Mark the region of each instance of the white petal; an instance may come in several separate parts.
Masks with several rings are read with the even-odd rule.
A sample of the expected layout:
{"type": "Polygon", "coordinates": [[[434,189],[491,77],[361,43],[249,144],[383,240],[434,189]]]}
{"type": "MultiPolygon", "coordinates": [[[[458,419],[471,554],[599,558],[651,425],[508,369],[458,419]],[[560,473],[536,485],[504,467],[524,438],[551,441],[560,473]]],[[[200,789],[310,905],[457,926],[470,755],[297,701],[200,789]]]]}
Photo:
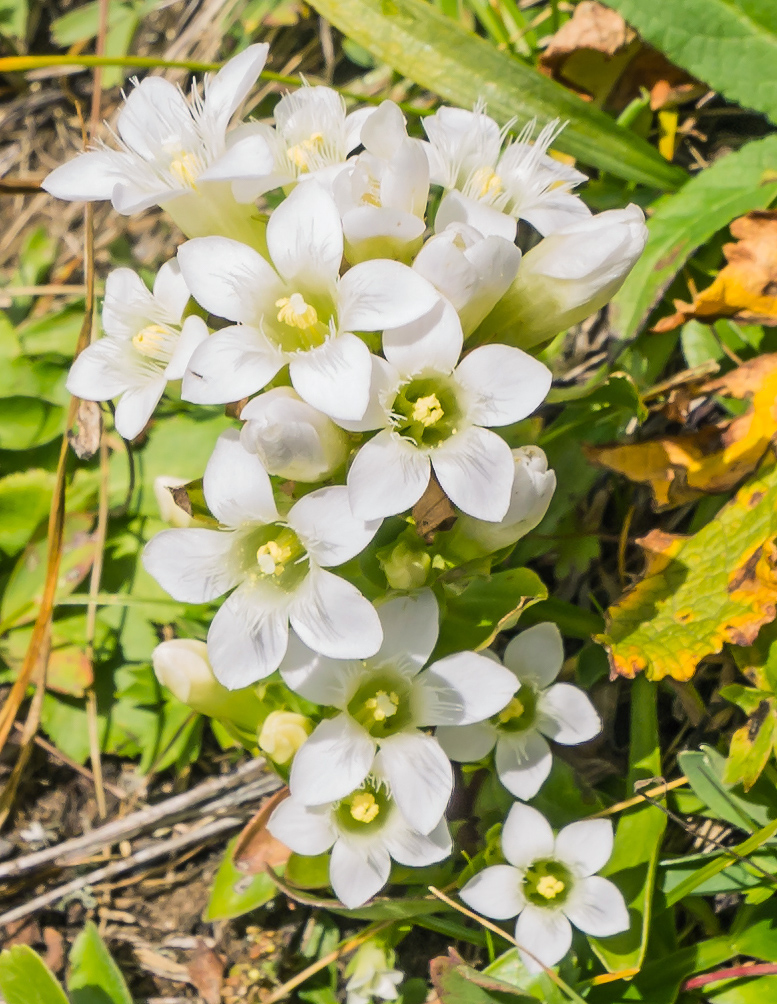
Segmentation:
{"type": "Polygon", "coordinates": [[[198,303],[211,313],[229,320],[249,323],[258,321],[266,304],[272,304],[284,294],[284,286],[272,267],[258,252],[244,244],[226,237],[196,237],[181,245],[177,252],[182,273],[189,289],[198,303]]]}
{"type": "Polygon", "coordinates": [[[287,651],[280,668],[281,676],[288,687],[314,703],[343,709],[347,701],[346,692],[348,682],[353,672],[362,671],[360,662],[347,663],[322,656],[310,649],[291,632],[287,651]]]}
{"type": "Polygon", "coordinates": [[[297,752],[292,763],[290,778],[290,788],[294,798],[307,805],[319,805],[343,798],[360,786],[369,773],[375,754],[375,742],[364,729],[344,713],[334,718],[323,720],[297,752]]]}
{"type": "MultiPolygon", "coordinates": [[[[209,166],[199,177],[198,182],[219,181],[236,181],[249,182],[253,179],[265,179],[274,170],[274,157],[265,136],[258,132],[251,132],[244,135],[230,144],[226,151],[209,166]]],[[[256,183],[261,188],[261,182],[256,183]]]]}
{"type": "Polygon", "coordinates": [[[165,590],[179,601],[191,603],[202,603],[211,601],[232,588],[240,579],[240,573],[229,557],[235,540],[231,533],[201,528],[163,530],[153,537],[143,551],[143,565],[165,590]]]}
{"type": "Polygon", "coordinates": [[[628,930],[630,925],[629,914],[622,894],[613,883],[599,876],[591,876],[575,884],[573,891],[563,908],[566,915],[575,926],[587,934],[598,937],[607,937],[628,930]]]}
{"type": "Polygon", "coordinates": [[[565,956],[571,946],[572,932],[568,919],[558,910],[550,910],[528,904],[517,921],[515,931],[515,939],[518,944],[522,960],[530,973],[540,973],[543,967],[536,962],[535,958],[548,967],[553,966],[565,956]],[[531,952],[532,956],[520,951],[521,947],[531,952]]]}
{"type": "Polygon", "coordinates": [[[472,652],[462,652],[448,656],[432,665],[418,680],[423,707],[419,707],[418,725],[433,725],[463,726],[483,721],[501,710],[506,706],[517,689],[516,677],[503,667],[490,659],[472,652]]]}
{"type": "Polygon", "coordinates": [[[394,399],[401,383],[401,379],[395,368],[384,359],[373,354],[371,358],[371,378],[369,390],[369,401],[366,410],[361,418],[357,420],[338,419],[336,423],[349,432],[366,432],[388,427],[390,420],[385,403],[394,399]]]}
{"type": "Polygon", "coordinates": [[[269,584],[253,584],[238,588],[223,604],[212,621],[208,634],[208,653],[217,680],[229,689],[243,688],[273,673],[278,667],[285,653],[288,639],[288,618],[286,608],[287,599],[283,591],[269,584]]]}
{"type": "Polygon", "coordinates": [[[518,869],[510,865],[494,865],[486,868],[478,873],[464,885],[459,894],[462,901],[479,914],[493,919],[504,920],[516,917],[527,905],[521,890],[522,876],[518,869]]]}
{"type": "Polygon", "coordinates": [[[588,877],[599,871],[609,859],[612,853],[614,837],[612,823],[606,819],[585,819],[568,825],[561,830],[556,838],[555,857],[581,876],[588,877]]]}
{"type": "Polygon", "coordinates": [[[419,732],[401,732],[381,741],[381,761],[390,785],[393,798],[407,822],[421,833],[429,833],[438,823],[446,808],[453,786],[453,777],[450,763],[436,739],[419,732]]]}
{"type": "Polygon", "coordinates": [[[168,206],[171,201],[187,194],[187,188],[173,189],[164,185],[160,182],[158,187],[149,188],[145,185],[132,182],[125,183],[119,180],[114,189],[111,201],[114,208],[118,213],[128,216],[144,211],[152,207],[162,205],[168,206]]]}
{"type": "Polygon", "coordinates": [[[543,689],[553,682],[560,671],[564,658],[563,641],[558,627],[552,622],[542,622],[520,633],[509,642],[503,657],[504,664],[522,681],[543,689]]]}
{"type": "Polygon", "coordinates": [[[263,43],[258,43],[249,46],[244,50],[230,59],[213,78],[207,79],[205,89],[204,112],[221,130],[225,129],[231,117],[247,96],[265,65],[270,45],[263,43]]]}
{"type": "Polygon", "coordinates": [[[255,329],[245,324],[221,329],[202,342],[193,353],[183,379],[182,396],[184,400],[199,404],[222,404],[239,400],[263,388],[284,364],[284,357],[255,329]]]}
{"type": "Polygon", "coordinates": [[[561,192],[557,194],[550,192],[543,197],[533,206],[520,209],[520,216],[532,225],[543,235],[551,234],[579,222],[584,218],[590,217],[591,212],[579,196],[569,193],[561,192]]]}
{"type": "Polygon", "coordinates": [[[348,473],[347,481],[351,505],[354,513],[365,519],[375,519],[400,513],[413,506],[423,494],[429,481],[430,465],[428,456],[393,432],[384,430],[361,447],[348,473]]]}
{"type": "Polygon", "coordinates": [[[125,440],[132,440],[142,432],[152,415],[164,391],[166,384],[166,377],[162,376],[129,389],[122,395],[116,407],[114,420],[117,431],[125,440]]]}
{"type": "Polygon", "coordinates": [[[441,298],[439,304],[421,318],[403,326],[386,330],[383,336],[383,347],[386,359],[402,373],[411,374],[426,368],[446,373],[452,372],[458,361],[463,343],[463,334],[458,316],[451,302],[441,298]]]}
{"type": "Polygon", "coordinates": [[[530,806],[517,803],[511,807],[504,825],[501,839],[503,852],[507,860],[515,867],[526,870],[534,861],[553,857],[555,841],[551,826],[542,814],[530,806]]]}
{"type": "Polygon", "coordinates": [[[241,444],[239,430],[230,428],[219,436],[205,470],[203,480],[203,490],[209,509],[221,523],[234,528],[245,522],[256,521],[271,523],[279,518],[273,495],[270,479],[256,455],[247,452],[241,444]]]}
{"type": "Polygon", "coordinates": [[[480,760],[492,750],[497,740],[497,730],[490,722],[482,722],[476,724],[464,726],[441,726],[436,731],[436,737],[448,757],[458,762],[472,762],[480,760]]]}
{"type": "Polygon", "coordinates": [[[550,773],[552,762],[552,755],[545,739],[536,730],[518,734],[502,733],[497,740],[496,757],[496,769],[502,783],[515,797],[526,800],[535,796],[550,773]]]}
{"type": "Polygon", "coordinates": [[[466,513],[479,519],[497,522],[503,518],[509,507],[513,481],[514,463],[511,451],[506,442],[497,434],[477,426],[472,426],[452,436],[432,453],[432,465],[442,488],[456,506],[466,513]]]}
{"type": "Polygon", "coordinates": [[[352,331],[379,331],[404,325],[426,314],[437,304],[440,296],[430,283],[407,266],[395,261],[375,259],[357,264],[347,271],[339,282],[339,319],[341,329],[352,331]]]}
{"type": "Polygon", "coordinates": [[[372,660],[373,664],[401,665],[413,674],[419,672],[425,664],[435,646],[439,631],[439,607],[433,592],[428,588],[409,595],[392,597],[377,608],[383,631],[383,644],[372,660]]]}
{"type": "Polygon", "coordinates": [[[602,725],[601,720],[587,695],[577,687],[569,684],[557,683],[540,694],[537,709],[538,716],[537,726],[546,736],[564,745],[574,745],[588,741],[600,733],[602,725]]]}
{"type": "MultiPolygon", "coordinates": [[[[119,338],[130,339],[149,322],[151,316],[158,313],[159,307],[155,299],[142,280],[131,268],[119,268],[111,271],[106,279],[105,292],[102,314],[102,325],[107,334],[119,338]]],[[[171,320],[179,320],[180,314],[171,316],[171,320]]],[[[188,289],[185,294],[188,300],[188,289]]]]}
{"type": "Polygon", "coordinates": [[[462,222],[471,226],[480,232],[484,237],[499,236],[511,242],[515,240],[517,225],[515,219],[493,208],[487,204],[464,195],[457,191],[451,191],[444,196],[440,204],[435,220],[435,231],[439,233],[452,223],[462,222]]]}
{"type": "MultiPolygon", "coordinates": [[[[173,258],[165,263],[159,268],[153,284],[153,297],[176,321],[180,321],[189,299],[190,293],[182,274],[177,259],[173,258]]],[[[107,298],[108,285],[106,281],[106,296],[107,298]]]]}
{"type": "Polygon", "coordinates": [[[475,329],[507,291],[517,274],[522,255],[519,249],[510,241],[498,236],[490,236],[477,242],[463,252],[463,256],[474,268],[477,274],[477,284],[470,297],[460,312],[461,323],[466,336],[475,329]]]}
{"type": "Polygon", "coordinates": [[[305,352],[301,352],[292,358],[289,368],[292,384],[300,397],[315,408],[335,419],[361,419],[367,409],[372,368],[371,356],[366,344],[354,334],[346,333],[330,338],[318,348],[305,352]]]}
{"type": "Polygon", "coordinates": [[[42,182],[41,187],[55,197],[69,201],[94,201],[111,199],[117,183],[124,178],[122,159],[111,150],[99,150],[81,154],[52,171],[42,182]]]}
{"type": "Polygon", "coordinates": [[[169,146],[187,148],[197,142],[192,116],[182,92],[168,80],[159,76],[147,76],[131,90],[118,116],[117,128],[123,142],[144,159],[154,162],[161,147],[169,146]]]}
{"type": "Polygon", "coordinates": [[[546,397],[552,383],[552,374],[545,365],[519,349],[504,345],[484,345],[467,354],[456,369],[455,379],[467,391],[471,401],[468,411],[468,419],[477,425],[502,426],[521,420],[535,411],[546,397]]]}
{"type": "Polygon", "coordinates": [[[296,593],[289,614],[292,626],[303,642],[315,651],[334,659],[366,659],[377,651],[382,639],[380,622],[374,607],[351,583],[336,575],[313,566],[310,572],[296,593]]]}
{"type": "Polygon", "coordinates": [[[183,324],[180,336],[164,374],[167,380],[178,380],[183,378],[194,351],[209,337],[209,330],[201,317],[193,314],[186,318],[183,324]]]}
{"type": "Polygon", "coordinates": [[[342,903],[351,910],[362,905],[379,891],[388,881],[390,869],[390,856],[382,845],[376,843],[352,846],[341,838],[335,844],[332,851],[329,870],[330,882],[335,893],[342,903]]]}
{"type": "Polygon", "coordinates": [[[434,829],[427,835],[421,834],[409,827],[397,811],[384,834],[384,843],[392,858],[399,863],[411,867],[423,867],[441,860],[451,853],[452,844],[446,821],[442,817],[434,829]]]}
{"type": "Polygon", "coordinates": [[[369,544],[380,526],[380,521],[366,522],[355,517],[352,513],[348,498],[348,489],[344,486],[333,486],[320,489],[305,496],[292,507],[287,518],[288,523],[297,533],[316,562],[323,567],[337,566],[357,555],[369,544]]]}
{"type": "Polygon", "coordinates": [[[75,360],[67,378],[67,390],[75,396],[85,400],[108,400],[116,397],[137,383],[137,376],[132,366],[131,351],[125,342],[110,336],[98,340],[84,349],[75,360]]]}
{"type": "Polygon", "coordinates": [[[273,812],[267,824],[267,828],[271,835],[284,844],[296,853],[306,855],[317,855],[323,853],[331,847],[336,838],[336,831],[330,820],[331,811],[329,806],[316,807],[306,806],[292,798],[285,798],[273,812]]]}
{"type": "Polygon", "coordinates": [[[375,109],[373,106],[367,106],[358,108],[348,114],[345,119],[346,141],[346,152],[349,153],[359,145],[361,144],[361,129],[368,118],[374,113],[375,109]]]}
{"type": "Polygon", "coordinates": [[[306,184],[297,186],[272,214],[267,227],[267,242],[270,255],[277,270],[288,282],[302,276],[308,283],[312,277],[317,286],[326,287],[337,280],[343,254],[343,237],[340,216],[332,198],[317,182],[311,181],[306,184]]]}

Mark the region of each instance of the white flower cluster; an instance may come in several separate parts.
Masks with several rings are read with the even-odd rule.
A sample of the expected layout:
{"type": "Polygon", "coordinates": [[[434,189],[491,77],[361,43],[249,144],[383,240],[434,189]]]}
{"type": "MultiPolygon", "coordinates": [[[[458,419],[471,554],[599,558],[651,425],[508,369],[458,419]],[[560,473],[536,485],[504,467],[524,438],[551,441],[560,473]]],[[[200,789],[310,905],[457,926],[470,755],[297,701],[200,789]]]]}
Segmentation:
{"type": "MultiPolygon", "coordinates": [[[[330,883],[346,907],[359,907],[387,883],[392,861],[415,868],[443,860],[453,849],[444,813],[454,784],[451,761],[481,761],[495,747],[496,772],[516,798],[533,798],[549,774],[552,756],[547,740],[569,745],[593,738],[601,723],[584,693],[556,679],[564,659],[560,635],[553,624],[540,624],[509,642],[502,665],[491,653],[459,652],[434,660],[440,617],[431,559],[396,546],[383,596],[372,603],[349,562],[370,547],[385,518],[408,513],[435,479],[459,515],[450,538],[460,553],[484,556],[511,545],[540,521],[554,492],[555,476],[538,446],[512,450],[497,430],[528,417],[544,400],[552,383],[549,369],[526,351],[596,309],[613,293],[643,249],[646,230],[638,207],[593,216],[573,190],[585,177],[546,153],[559,123],[510,139],[485,112],[443,108],[423,122],[428,142],[409,137],[402,111],[390,101],[349,113],[333,89],[307,86],[280,99],[271,124],[232,121],[265,64],[267,46],[253,44],[187,97],[159,76],[136,84],[118,118],[114,146],[102,145],[53,171],[43,186],[68,200],[109,199],[121,214],[162,206],[188,238],[158,273],[152,293],[129,268],[107,276],[102,337],[75,360],[67,386],[78,397],[100,401],[119,398],[114,421],[121,435],[133,439],[145,427],[170,381],[180,381],[182,399],[202,406],[242,401],[241,426],[222,434],[204,471],[203,492],[212,520],[180,519],[146,545],[144,567],[179,601],[203,604],[227,595],[211,622],[206,642],[164,642],[153,655],[157,676],[191,706],[249,732],[260,702],[253,685],[278,671],[285,687],[319,707],[315,722],[284,708],[264,716],[258,744],[289,772],[290,796],[274,811],[269,830],[300,855],[330,852],[330,883]],[[520,220],[543,236],[523,260],[516,242],[520,220]],[[259,212],[255,200],[274,190],[277,209],[259,212]]],[[[466,885],[464,899],[496,917],[520,915],[521,935],[534,953],[554,963],[569,945],[567,916],[584,930],[600,934],[622,929],[620,913],[605,930],[586,915],[601,854],[570,856],[568,828],[556,839],[535,811],[515,806],[505,827],[504,852],[511,865],[487,870],[466,885]],[[523,928],[545,910],[554,948],[546,952],[523,928]]]]}

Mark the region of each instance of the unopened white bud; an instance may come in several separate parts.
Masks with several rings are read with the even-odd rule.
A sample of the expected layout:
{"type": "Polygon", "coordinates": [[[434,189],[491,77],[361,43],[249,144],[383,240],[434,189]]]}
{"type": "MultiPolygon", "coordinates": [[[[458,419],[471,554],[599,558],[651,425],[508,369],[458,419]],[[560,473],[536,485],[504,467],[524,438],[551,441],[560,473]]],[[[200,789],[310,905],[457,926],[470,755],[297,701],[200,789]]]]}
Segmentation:
{"type": "Polygon", "coordinates": [[[190,479],[184,479],[163,475],[154,478],[153,486],[154,494],[159,508],[161,519],[175,527],[184,528],[190,526],[192,522],[192,516],[177,505],[170,490],[187,484],[190,479]]]}
{"type": "Polygon", "coordinates": [[[296,752],[307,739],[314,727],[314,723],[304,715],[295,712],[276,710],[268,715],[261,728],[258,738],[258,746],[275,762],[282,765],[290,762],[296,752]]]}
{"type": "Polygon", "coordinates": [[[346,985],[346,1004],[367,1004],[375,999],[386,1000],[394,1000],[399,996],[397,988],[404,977],[400,971],[393,968],[396,954],[373,939],[364,943],[353,956],[346,970],[349,979],[346,985]]]}
{"type": "Polygon", "coordinates": [[[323,480],[330,476],[345,462],[348,452],[348,440],[346,434],[327,417],[305,402],[290,388],[282,387],[273,389],[257,396],[244,407],[240,417],[246,422],[241,431],[241,443],[246,450],[257,455],[268,473],[295,481],[312,482],[323,480]]]}

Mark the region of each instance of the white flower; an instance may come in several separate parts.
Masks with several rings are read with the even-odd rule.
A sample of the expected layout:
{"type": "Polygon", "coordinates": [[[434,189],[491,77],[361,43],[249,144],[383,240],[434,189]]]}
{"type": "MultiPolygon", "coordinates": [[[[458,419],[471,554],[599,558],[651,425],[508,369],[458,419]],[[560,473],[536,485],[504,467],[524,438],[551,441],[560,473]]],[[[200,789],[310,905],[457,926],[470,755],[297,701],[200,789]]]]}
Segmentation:
{"type": "Polygon", "coordinates": [[[349,452],[347,437],[329,418],[301,400],[291,388],[279,387],[266,392],[251,400],[243,409],[240,416],[245,422],[239,435],[244,449],[256,454],[269,474],[304,482],[324,481],[344,464],[349,452]]]}
{"type": "Polygon", "coordinates": [[[548,234],[591,212],[582,201],[570,190],[587,179],[585,175],[547,156],[547,150],[562,128],[556,119],[542,129],[534,142],[530,142],[536,125],[534,120],[527,123],[520,135],[501,152],[504,133],[479,107],[473,113],[462,109],[444,107],[422,122],[430,142],[427,147],[432,181],[447,189],[436,215],[435,229],[439,231],[454,221],[469,223],[484,235],[499,235],[511,241],[516,237],[518,219],[525,219],[542,234],[548,234]]]}
{"type": "Polygon", "coordinates": [[[281,518],[274,501],[270,479],[257,457],[243,450],[236,430],[229,430],[220,437],[204,473],[203,490],[210,510],[226,530],[198,528],[163,530],[150,541],[143,553],[144,567],[178,601],[205,604],[234,589],[214,617],[208,635],[208,651],[217,679],[230,689],[243,687],[274,672],[286,652],[289,622],[310,648],[335,658],[362,658],[377,652],[381,641],[380,621],[373,607],[351,583],[323,569],[341,564],[359,553],[372,538],[380,524],[363,522],[352,516],[345,487],[324,488],[304,496],[281,518]]]}
{"type": "Polygon", "coordinates": [[[604,866],[612,853],[613,829],[608,819],[584,820],[565,826],[555,838],[548,822],[536,809],[515,803],[508,814],[502,833],[502,850],[509,864],[487,867],[468,882],[460,892],[461,899],[477,912],[494,919],[503,920],[518,916],[514,934],[522,960],[531,973],[541,972],[542,968],[527,952],[549,967],[561,960],[571,947],[572,925],[592,936],[607,937],[629,929],[629,916],[622,894],[612,882],[595,874],[604,866]]]}
{"type": "Polygon", "coordinates": [[[563,664],[563,643],[556,624],[544,622],[526,630],[511,640],[504,653],[504,666],[517,677],[520,687],[515,697],[490,721],[462,727],[445,726],[436,731],[441,745],[452,759],[465,762],[482,759],[496,744],[496,769],[501,782],[515,797],[526,800],[535,796],[551,771],[552,755],[545,736],[563,745],[575,745],[592,739],[601,729],[601,721],[586,694],[574,685],[554,682],[563,664]]]}
{"type": "Polygon", "coordinates": [[[73,201],[111,200],[115,209],[126,216],[160,204],[188,236],[227,232],[251,240],[262,232],[250,217],[256,213],[254,207],[239,208],[232,195],[229,182],[235,178],[261,175],[271,168],[272,158],[266,143],[258,137],[243,138],[236,144],[234,134],[227,135],[228,124],[264,67],[268,51],[267,44],[255,44],[231,59],[213,78],[205,77],[203,98],[194,83],[189,102],[175,85],[159,76],[148,76],[133,88],[117,120],[116,151],[104,145],[80,155],[55,170],[43,181],[43,187],[56,197],[73,201]],[[221,163],[228,153],[229,165],[221,163]]]}
{"type": "Polygon", "coordinates": [[[201,404],[225,403],[245,397],[264,387],[287,362],[294,390],[309,404],[333,418],[360,419],[368,404],[371,363],[367,345],[352,331],[378,331],[406,323],[427,313],[440,299],[433,287],[409,267],[390,260],[374,260],[356,265],[339,278],[343,247],[342,224],[332,197],[313,181],[297,187],[272,215],[267,227],[267,243],[272,265],[256,251],[236,241],[220,237],[201,238],[187,242],[177,251],[182,272],[193,295],[209,312],[237,323],[216,332],[193,357],[183,385],[183,398],[201,404]]]}
{"type": "Polygon", "coordinates": [[[240,128],[240,135],[264,142],[271,155],[271,166],[260,175],[235,182],[233,188],[239,201],[253,201],[259,196],[273,189],[312,179],[329,188],[337,174],[343,167],[349,153],[359,145],[362,125],[375,109],[365,106],[347,115],[344,98],[329,87],[306,85],[281,97],[274,109],[275,128],[262,123],[248,122],[240,128]]]}
{"type": "Polygon", "coordinates": [[[521,259],[521,252],[512,241],[500,236],[485,237],[472,227],[464,223],[450,223],[447,227],[426,242],[413,263],[413,268],[426,278],[451,302],[458,312],[465,337],[476,328],[510,287],[516,276],[521,259]]]}
{"type": "Polygon", "coordinates": [[[330,882],[335,893],[346,907],[353,909],[362,905],[382,888],[388,881],[392,858],[404,866],[423,867],[446,858],[451,852],[451,841],[445,820],[441,818],[430,834],[424,835],[408,825],[391,796],[378,764],[375,773],[340,800],[315,806],[307,806],[293,796],[283,801],[274,812],[268,823],[270,833],[297,854],[318,855],[332,848],[329,869],[330,882]]]}
{"type": "Polygon", "coordinates": [[[303,804],[316,805],[342,798],[363,782],[372,770],[376,752],[379,748],[382,767],[397,805],[408,822],[423,834],[432,830],[445,810],[452,788],[451,766],[436,739],[420,731],[423,727],[478,722],[505,706],[517,687],[515,677],[490,659],[472,652],[462,652],[441,659],[422,672],[438,637],[438,607],[433,592],[425,590],[415,595],[392,598],[378,609],[383,631],[383,645],[371,659],[347,662],[321,658],[292,636],[280,671],[287,685],[309,700],[341,710],[339,715],[321,722],[293,761],[290,779],[291,794],[303,804]]]}
{"type": "Polygon", "coordinates": [[[163,265],[158,272],[152,293],[146,287],[138,275],[127,267],[114,270],[107,276],[102,321],[106,336],[86,348],[75,360],[67,380],[67,389],[75,396],[86,400],[103,401],[119,397],[115,415],[116,429],[127,440],[135,438],[148,422],[169,381],[181,379],[194,348],[208,338],[208,330],[202,318],[192,315],[182,322],[182,316],[189,298],[189,291],[174,260],[163,265]]]}
{"type": "Polygon", "coordinates": [[[513,449],[514,473],[510,505],[504,517],[499,524],[475,519],[464,514],[459,516],[451,534],[458,538],[474,541],[490,553],[513,544],[535,528],[542,520],[551,502],[556,486],[556,476],[553,470],[549,470],[545,453],[537,445],[513,449]]]}
{"type": "Polygon", "coordinates": [[[648,234],[642,210],[634,204],[620,210],[609,210],[571,224],[545,238],[524,255],[519,272],[510,288],[483,324],[483,341],[505,339],[527,348],[540,344],[599,310],[613,297],[644,250],[648,234]]]}
{"type": "Polygon", "coordinates": [[[371,1004],[372,999],[376,997],[385,1000],[395,1000],[398,996],[397,988],[404,978],[402,972],[393,968],[395,960],[394,952],[371,940],[359,947],[347,967],[346,975],[350,977],[346,985],[346,1004],[371,1004]]]}
{"type": "Polygon", "coordinates": [[[463,338],[458,318],[450,303],[444,302],[419,321],[384,333],[383,346],[387,362],[373,356],[373,381],[370,405],[361,422],[339,423],[352,430],[383,429],[360,448],[347,477],[352,509],[364,519],[401,513],[415,504],[428,485],[431,467],[450,500],[461,510],[480,519],[500,521],[510,505],[514,466],[511,450],[499,435],[482,426],[503,426],[526,417],[540,405],[551,385],[551,373],[543,364],[519,350],[502,345],[483,346],[467,354],[457,366],[463,338]]]}
{"type": "Polygon", "coordinates": [[[334,181],[333,192],[343,220],[346,258],[352,263],[378,257],[388,257],[408,261],[419,248],[426,226],[424,219],[429,189],[429,165],[421,143],[408,137],[404,117],[397,105],[385,100],[365,121],[361,130],[361,140],[366,152],[350,160],[334,181]]]}

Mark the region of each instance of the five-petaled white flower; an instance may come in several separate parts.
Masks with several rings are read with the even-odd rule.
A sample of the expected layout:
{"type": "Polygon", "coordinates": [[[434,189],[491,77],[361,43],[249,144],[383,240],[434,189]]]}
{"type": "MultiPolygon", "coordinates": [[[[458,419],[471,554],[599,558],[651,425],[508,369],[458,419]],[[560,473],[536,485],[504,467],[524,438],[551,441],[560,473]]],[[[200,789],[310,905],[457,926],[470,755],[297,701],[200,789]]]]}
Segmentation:
{"type": "Polygon", "coordinates": [[[445,726],[437,730],[438,740],[452,760],[467,762],[482,759],[496,744],[496,769],[501,782],[516,798],[529,799],[535,796],[551,771],[552,754],[545,736],[563,745],[575,745],[592,739],[601,729],[601,721],[587,695],[577,687],[564,683],[554,683],[563,663],[563,645],[560,632],[554,623],[544,622],[528,629],[511,640],[504,653],[504,664],[517,678],[520,688],[514,698],[491,721],[460,727],[445,726]]]}
{"type": "Polygon", "coordinates": [[[75,361],[68,376],[67,389],[74,395],[85,400],[102,401],[120,397],[115,414],[116,430],[127,440],[133,439],[142,431],[163,394],[168,381],[181,379],[192,352],[208,337],[208,328],[200,317],[193,315],[182,321],[182,315],[189,299],[189,292],[175,260],[163,264],[156,276],[152,294],[135,272],[128,268],[115,269],[107,276],[101,324],[107,334],[83,350],[75,361]]]}
{"type": "Polygon", "coordinates": [[[373,998],[379,998],[383,1000],[395,1000],[399,996],[397,988],[404,978],[403,973],[393,967],[395,963],[395,953],[372,939],[360,946],[348,965],[345,975],[349,977],[346,987],[346,1004],[372,1004],[373,998]]]}
{"type": "Polygon", "coordinates": [[[418,594],[393,598],[377,609],[383,629],[383,645],[371,659],[347,662],[321,658],[292,636],[281,670],[285,683],[307,699],[339,709],[341,714],[320,723],[294,759],[289,783],[293,796],[304,804],[314,805],[342,798],[363,782],[372,770],[377,749],[393,796],[407,822],[424,834],[433,829],[444,811],[452,789],[451,765],[435,739],[420,730],[426,726],[463,724],[481,721],[506,705],[518,685],[514,676],[489,658],[467,651],[444,657],[422,671],[437,641],[439,609],[433,593],[426,589],[418,594]]]}
{"type": "Polygon", "coordinates": [[[457,314],[446,300],[419,321],[384,332],[383,347],[387,362],[374,356],[370,406],[360,422],[339,423],[351,430],[383,429],[361,447],[349,471],[347,480],[353,512],[366,519],[401,513],[415,504],[427,487],[432,467],[442,488],[457,507],[473,517],[498,522],[509,509],[515,466],[510,448],[501,436],[482,426],[503,426],[526,417],[540,405],[551,385],[551,373],[541,362],[517,349],[502,345],[482,346],[468,353],[457,366],[463,338],[457,314]]]}
{"type": "Polygon", "coordinates": [[[563,127],[555,120],[547,124],[532,143],[536,122],[528,122],[515,141],[502,148],[505,133],[479,106],[473,111],[444,107],[422,122],[430,142],[426,146],[433,181],[446,189],[435,220],[435,227],[438,231],[455,221],[469,223],[484,235],[499,235],[512,241],[516,236],[518,219],[524,219],[545,235],[591,213],[585,203],[570,190],[587,179],[585,175],[547,156],[548,149],[563,127]]]}
{"type": "Polygon", "coordinates": [[[502,850],[509,864],[487,867],[476,875],[461,889],[460,897],[473,909],[490,918],[504,920],[516,917],[515,936],[523,962],[531,973],[541,972],[543,965],[552,966],[563,958],[571,946],[572,924],[585,933],[597,937],[607,937],[629,929],[629,916],[622,894],[612,882],[595,874],[604,866],[612,853],[613,833],[611,822],[603,819],[577,821],[563,828],[555,838],[548,821],[536,810],[523,804],[514,804],[508,815],[502,833],[502,850]]]}
{"type": "Polygon", "coordinates": [[[227,62],[213,78],[205,77],[203,98],[194,83],[188,102],[179,88],[158,75],[144,78],[129,95],[117,121],[116,150],[104,145],[82,154],[51,172],[42,184],[54,196],[72,201],[110,200],[117,211],[127,216],[158,204],[165,209],[188,236],[227,232],[253,241],[264,230],[251,218],[256,209],[237,206],[229,186],[232,179],[261,175],[271,168],[272,158],[265,142],[256,137],[243,137],[238,144],[236,131],[226,134],[230,120],[244,100],[264,66],[268,51],[268,44],[253,44],[227,62]]]}
{"type": "Polygon", "coordinates": [[[177,252],[182,271],[194,298],[211,313],[237,323],[217,331],[193,356],[183,386],[184,399],[209,405],[237,400],[263,388],[287,362],[291,381],[298,394],[312,406],[336,419],[361,419],[368,404],[371,366],[369,349],[353,331],[380,331],[416,320],[435,306],[440,296],[429,283],[407,266],[392,260],[371,260],[354,266],[339,278],[344,238],[339,214],[331,196],[314,181],[297,187],[273,213],[267,227],[267,243],[272,265],[255,250],[228,238],[206,237],[186,242],[177,252]]]}
{"type": "Polygon", "coordinates": [[[219,439],[205,471],[203,489],[209,509],[226,529],[191,528],[163,530],[150,541],[143,554],[143,565],[171,595],[183,602],[204,604],[234,589],[216,614],[208,632],[208,653],[217,679],[229,689],[244,687],[276,670],[287,649],[289,621],[299,637],[314,650],[335,658],[362,658],[377,652],[381,642],[381,626],[374,608],[351,583],[324,568],[341,564],[359,553],[372,538],[380,524],[361,521],[352,516],[345,487],[322,488],[303,497],[282,518],[277,509],[270,480],[258,458],[241,447],[237,430],[228,430],[219,439]]]}
{"type": "Polygon", "coordinates": [[[299,855],[318,855],[332,848],[329,869],[330,882],[336,895],[349,909],[359,907],[378,892],[388,881],[392,858],[400,864],[411,867],[423,867],[446,858],[451,852],[451,841],[445,819],[440,817],[429,835],[421,834],[405,820],[394,800],[383,775],[378,756],[373,773],[363,783],[340,799],[326,804],[307,806],[292,795],[276,808],[268,823],[269,832],[299,855]]]}

